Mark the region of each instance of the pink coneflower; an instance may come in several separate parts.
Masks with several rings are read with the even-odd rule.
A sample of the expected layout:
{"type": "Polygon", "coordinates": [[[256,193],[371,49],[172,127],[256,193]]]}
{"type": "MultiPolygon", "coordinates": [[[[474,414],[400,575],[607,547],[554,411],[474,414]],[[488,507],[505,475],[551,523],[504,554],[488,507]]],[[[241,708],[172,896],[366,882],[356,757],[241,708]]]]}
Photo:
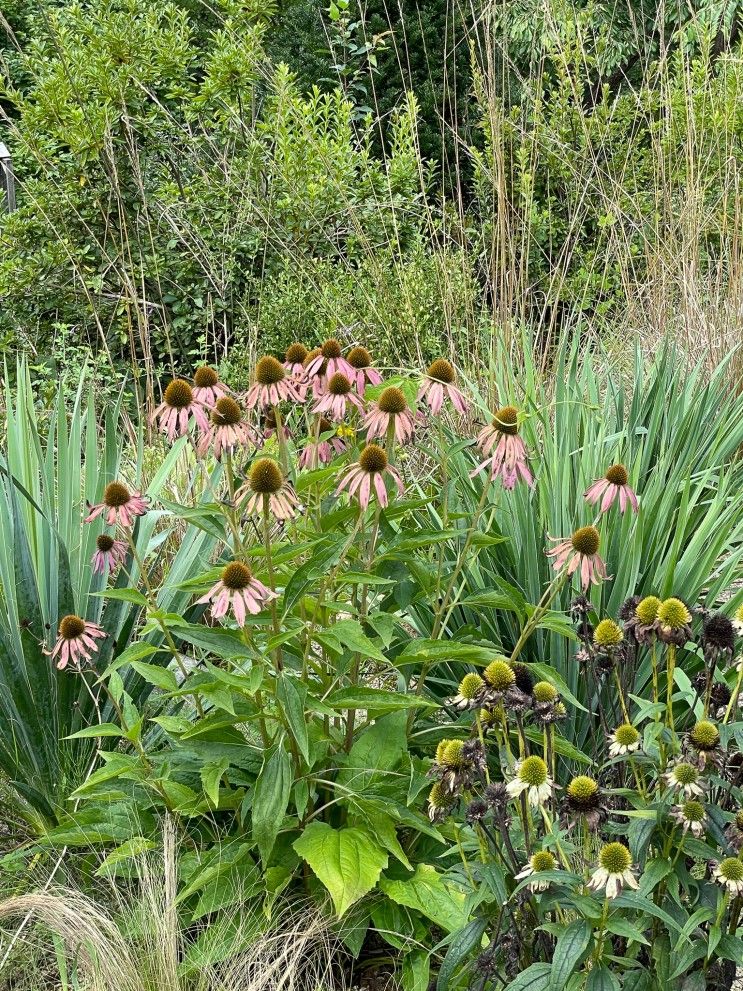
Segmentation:
{"type": "Polygon", "coordinates": [[[91,560],[93,573],[103,574],[106,570],[113,571],[126,560],[129,545],[124,541],[115,539],[107,534],[100,534],[96,540],[96,551],[91,560]]]}
{"type": "Polygon", "coordinates": [[[311,379],[321,370],[327,379],[339,373],[352,380],[355,374],[354,369],[350,364],[347,359],[342,356],[342,350],[340,342],[334,338],[329,338],[322,343],[319,354],[312,353],[305,365],[307,377],[311,379]]]}
{"type": "Polygon", "coordinates": [[[258,361],[255,371],[255,381],[248,391],[246,397],[246,403],[249,408],[275,406],[288,399],[295,400],[299,399],[297,392],[282,363],[272,356],[266,355],[258,361]]]}
{"type": "Polygon", "coordinates": [[[381,394],[376,402],[370,403],[368,411],[362,425],[367,430],[367,440],[378,438],[385,439],[391,425],[394,430],[395,440],[399,443],[406,443],[412,436],[415,425],[413,416],[403,392],[395,387],[388,387],[381,394]]]}
{"type": "Polygon", "coordinates": [[[581,584],[585,592],[591,583],[596,584],[608,577],[605,564],[599,555],[600,535],[596,527],[588,526],[577,530],[570,539],[554,538],[549,539],[559,541],[556,546],[546,552],[547,556],[554,557],[553,568],[559,572],[567,563],[569,576],[580,569],[581,584]]]}
{"type": "Polygon", "coordinates": [[[483,470],[489,469],[492,480],[500,476],[504,488],[509,491],[514,488],[519,476],[529,486],[533,486],[533,477],[528,467],[526,446],[518,435],[518,410],[511,406],[500,408],[495,414],[492,423],[481,430],[478,436],[477,441],[482,453],[486,455],[486,460],[480,464],[470,473],[470,477],[474,477],[483,470]]]}
{"type": "Polygon", "coordinates": [[[314,398],[318,398],[324,394],[327,380],[326,376],[327,362],[323,356],[321,349],[315,348],[307,354],[303,363],[305,377],[304,381],[305,385],[305,396],[308,389],[311,387],[314,398]],[[313,369],[312,373],[309,370],[311,365],[313,369]]]}
{"type": "Polygon", "coordinates": [[[188,432],[191,415],[200,429],[206,429],[208,425],[208,418],[205,406],[195,398],[194,391],[189,383],[182,379],[175,379],[170,382],[165,391],[162,403],[154,410],[153,421],[158,420],[160,429],[172,443],[177,437],[184,436],[188,432]]]}
{"type": "Polygon", "coordinates": [[[363,412],[364,405],[361,399],[353,393],[351,383],[348,377],[341,373],[336,373],[330,377],[327,383],[327,390],[317,401],[312,411],[317,414],[324,414],[337,422],[341,422],[346,416],[348,403],[363,412]]]}
{"type": "Polygon", "coordinates": [[[210,414],[210,423],[208,428],[202,435],[197,446],[197,453],[199,457],[204,457],[209,449],[213,447],[214,455],[219,461],[224,450],[232,451],[237,447],[250,445],[254,440],[252,428],[242,418],[242,412],[237,402],[229,397],[223,396],[217,402],[210,414]]]}
{"type": "Polygon", "coordinates": [[[60,621],[57,640],[52,650],[44,652],[53,659],[57,659],[57,668],[61,671],[70,663],[79,668],[82,661],[90,660],[92,656],[98,652],[99,648],[95,641],[108,635],[97,625],[87,621],[76,615],[67,615],[60,621]]]}
{"type": "Polygon", "coordinates": [[[323,435],[335,430],[334,425],[324,417],[319,424],[319,438],[316,443],[312,438],[308,440],[299,458],[299,464],[302,469],[310,468],[329,463],[335,455],[342,454],[347,450],[347,446],[343,440],[335,434],[327,439],[321,439],[323,435]]]}
{"type": "Polygon", "coordinates": [[[214,407],[219,399],[227,396],[230,392],[229,388],[219,380],[217,372],[209,366],[202,366],[195,371],[193,381],[193,395],[195,400],[210,408],[214,407]]]}
{"type": "Polygon", "coordinates": [[[448,398],[457,412],[464,415],[467,411],[468,405],[461,391],[454,385],[456,374],[452,365],[446,359],[437,359],[430,365],[422,382],[417,397],[418,401],[425,399],[433,415],[438,415],[441,411],[444,399],[448,398]]]}
{"type": "Polygon", "coordinates": [[[397,486],[399,494],[402,495],[404,490],[403,483],[398,471],[388,463],[387,455],[383,448],[375,444],[367,444],[359,456],[359,461],[350,466],[349,470],[341,480],[336,491],[337,496],[343,489],[348,491],[349,496],[357,495],[362,510],[366,510],[373,495],[375,495],[381,507],[385,508],[388,504],[388,497],[385,482],[385,475],[389,475],[397,486]]]}
{"type": "Polygon", "coordinates": [[[272,458],[264,457],[255,461],[251,467],[247,481],[236,493],[235,500],[238,505],[247,497],[245,511],[250,514],[262,513],[266,499],[268,500],[268,508],[276,519],[285,520],[292,518],[299,503],[297,497],[292,488],[285,480],[281,468],[272,458]]]}
{"type": "Polygon", "coordinates": [[[292,382],[297,393],[299,400],[303,402],[306,398],[306,396],[309,385],[306,378],[304,363],[309,351],[301,342],[295,342],[289,346],[285,353],[284,367],[292,382]]]}
{"type": "Polygon", "coordinates": [[[623,464],[615,464],[610,467],[603,478],[593,482],[585,493],[584,497],[589,504],[594,505],[601,500],[600,512],[605,513],[613,504],[618,497],[620,510],[623,514],[629,505],[635,513],[639,510],[638,501],[635,493],[628,483],[628,472],[623,464]]]}
{"type": "Polygon", "coordinates": [[[85,520],[86,524],[105,513],[105,522],[109,525],[119,524],[123,527],[128,528],[132,525],[134,518],[145,514],[148,509],[148,498],[138,493],[131,493],[125,485],[118,481],[113,481],[107,485],[104,491],[102,504],[88,505],[90,511],[85,520]]]}
{"type": "Polygon", "coordinates": [[[379,372],[373,367],[371,356],[368,350],[361,346],[353,347],[346,358],[354,373],[351,379],[359,396],[363,397],[366,385],[376,385],[381,384],[382,378],[379,372]]]}
{"type": "Polygon", "coordinates": [[[223,617],[231,606],[238,625],[244,625],[247,614],[257,615],[269,601],[277,597],[277,593],[272,591],[255,578],[247,565],[241,562],[233,561],[224,568],[219,581],[201,598],[197,600],[198,604],[210,602],[212,616],[216,619],[223,617]]]}

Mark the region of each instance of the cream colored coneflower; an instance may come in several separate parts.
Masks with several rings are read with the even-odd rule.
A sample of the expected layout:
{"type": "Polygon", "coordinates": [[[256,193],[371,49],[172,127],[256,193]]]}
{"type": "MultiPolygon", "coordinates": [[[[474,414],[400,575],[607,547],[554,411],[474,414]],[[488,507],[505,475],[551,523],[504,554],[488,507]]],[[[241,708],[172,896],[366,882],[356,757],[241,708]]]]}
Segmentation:
{"type": "Polygon", "coordinates": [[[619,842],[612,842],[603,846],[599,854],[599,865],[592,875],[588,882],[588,887],[596,891],[604,891],[607,898],[612,899],[617,897],[625,885],[636,890],[639,886],[632,870],[632,859],[629,849],[623,844],[619,842]]]}
{"type": "Polygon", "coordinates": [[[515,777],[507,784],[507,792],[511,798],[516,798],[525,792],[530,805],[538,807],[548,800],[552,792],[553,783],[548,773],[547,765],[541,757],[533,755],[517,763],[515,777]]]}

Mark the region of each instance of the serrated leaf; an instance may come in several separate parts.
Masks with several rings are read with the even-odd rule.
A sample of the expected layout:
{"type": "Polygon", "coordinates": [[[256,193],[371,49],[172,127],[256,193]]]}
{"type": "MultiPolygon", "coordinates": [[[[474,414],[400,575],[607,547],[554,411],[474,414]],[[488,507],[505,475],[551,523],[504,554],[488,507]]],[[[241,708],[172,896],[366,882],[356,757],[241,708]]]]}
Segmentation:
{"type": "Polygon", "coordinates": [[[592,930],[589,924],[583,919],[578,919],[570,923],[557,940],[553,956],[550,980],[550,991],[562,991],[570,976],[588,947],[592,936],[592,930]]]}
{"type": "Polygon", "coordinates": [[[418,864],[413,877],[407,880],[394,880],[383,878],[380,882],[380,887],[391,900],[400,905],[415,909],[449,932],[461,929],[467,921],[464,911],[465,896],[439,874],[433,866],[425,864],[418,864]]]}
{"type": "Polygon", "coordinates": [[[546,991],[549,986],[551,970],[551,964],[547,963],[535,963],[519,974],[503,991],[546,991]]]}
{"type": "Polygon", "coordinates": [[[334,829],[328,824],[315,821],[309,824],[293,845],[295,852],[306,861],[330,894],[338,917],[342,917],[353,904],[374,888],[388,862],[387,854],[367,832],[357,827],[334,829]]]}
{"type": "Polygon", "coordinates": [[[278,745],[267,755],[255,785],[252,809],[252,819],[253,837],[258,846],[262,862],[266,867],[288,805],[292,783],[291,764],[290,758],[283,746],[278,745]]]}
{"type": "Polygon", "coordinates": [[[138,673],[142,678],[150,684],[165,691],[173,691],[177,690],[178,686],[174,673],[166,668],[140,661],[132,661],[130,665],[132,669],[138,673]]]}

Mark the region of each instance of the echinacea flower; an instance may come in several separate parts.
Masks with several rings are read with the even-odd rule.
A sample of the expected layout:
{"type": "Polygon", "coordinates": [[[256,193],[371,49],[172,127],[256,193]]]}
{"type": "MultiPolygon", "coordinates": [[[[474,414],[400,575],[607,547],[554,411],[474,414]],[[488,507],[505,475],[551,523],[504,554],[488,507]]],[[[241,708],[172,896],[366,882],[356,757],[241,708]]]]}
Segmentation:
{"type": "Polygon", "coordinates": [[[437,416],[441,411],[444,399],[448,399],[459,414],[466,414],[468,406],[463,394],[455,385],[456,375],[454,368],[447,360],[440,358],[431,363],[427,370],[420,387],[417,398],[418,402],[425,399],[432,413],[437,416]]]}
{"type": "Polygon", "coordinates": [[[228,395],[230,391],[226,385],[220,381],[217,372],[209,366],[203,366],[196,369],[194,374],[192,391],[196,401],[210,408],[214,407],[218,400],[228,395]]]}
{"type": "Polygon", "coordinates": [[[53,659],[57,659],[57,668],[61,670],[72,664],[79,668],[82,662],[90,660],[92,656],[98,652],[99,648],[95,640],[104,639],[108,635],[96,624],[87,621],[76,615],[67,615],[59,623],[57,639],[52,651],[44,651],[53,659]]]}
{"type": "Polygon", "coordinates": [[[658,636],[663,642],[682,647],[692,636],[691,623],[691,613],[683,601],[674,597],[670,597],[661,602],[658,608],[656,622],[656,628],[658,636]]]}
{"type": "Polygon", "coordinates": [[[359,396],[363,397],[366,385],[377,385],[382,383],[382,375],[373,367],[371,355],[367,349],[361,346],[356,346],[348,353],[347,360],[353,371],[351,379],[359,396]]]}
{"type": "Polygon", "coordinates": [[[299,342],[295,342],[288,347],[285,354],[284,368],[291,380],[293,384],[299,400],[303,402],[306,398],[308,388],[308,384],[305,373],[304,362],[308,354],[308,350],[305,345],[299,342]]]}
{"type": "Polygon", "coordinates": [[[397,443],[405,444],[411,439],[415,425],[413,415],[403,392],[398,388],[392,386],[383,390],[376,402],[371,402],[366,416],[362,425],[367,432],[367,440],[373,440],[378,438],[384,440],[391,430],[397,443]]]}
{"type": "Polygon", "coordinates": [[[328,379],[326,390],[322,396],[316,401],[313,412],[317,414],[326,414],[330,419],[340,422],[345,418],[349,404],[363,412],[364,408],[363,402],[352,390],[352,384],[348,377],[341,373],[336,373],[328,379]]]}
{"type": "Polygon", "coordinates": [[[563,810],[564,819],[568,829],[574,828],[579,822],[584,821],[590,831],[596,831],[608,815],[608,811],[602,801],[602,794],[598,783],[588,775],[578,775],[571,780],[566,788],[563,810]]]}
{"type": "Polygon", "coordinates": [[[109,525],[118,524],[125,528],[129,528],[136,517],[146,514],[148,507],[148,498],[139,493],[130,492],[124,484],[118,481],[113,481],[104,488],[103,500],[100,504],[88,505],[89,513],[84,522],[90,522],[99,516],[105,513],[105,522],[109,525]]]}
{"type": "Polygon", "coordinates": [[[316,348],[307,353],[303,362],[304,372],[304,397],[311,386],[314,398],[318,398],[324,393],[326,382],[327,361],[323,356],[320,348],[316,348]]]}
{"type": "Polygon", "coordinates": [[[609,755],[612,757],[624,756],[640,749],[641,743],[641,737],[639,731],[630,723],[624,723],[616,728],[609,736],[609,755]]]}
{"type": "Polygon", "coordinates": [[[124,541],[115,539],[107,534],[100,534],[96,539],[96,550],[91,560],[93,573],[103,574],[106,570],[112,571],[125,561],[128,551],[128,544],[124,541]]]}
{"type": "Polygon", "coordinates": [[[491,479],[501,478],[503,486],[506,490],[513,490],[519,477],[529,486],[533,486],[533,477],[527,463],[527,452],[523,441],[518,435],[518,410],[514,407],[508,406],[497,410],[491,424],[480,431],[476,442],[487,459],[470,472],[472,479],[483,470],[489,470],[491,479]]]}
{"type": "Polygon", "coordinates": [[[515,776],[507,785],[508,796],[515,799],[525,792],[530,805],[537,807],[543,805],[549,798],[552,792],[553,784],[548,772],[547,765],[541,757],[532,755],[517,763],[515,769],[515,776]]]}
{"type": "Polygon", "coordinates": [[[223,451],[233,451],[238,447],[247,446],[254,442],[253,431],[249,424],[244,420],[241,408],[235,400],[226,396],[219,398],[214,408],[210,412],[210,422],[207,430],[203,432],[197,446],[197,453],[199,457],[204,457],[211,447],[216,459],[220,461],[223,451]]]}
{"type": "Polygon", "coordinates": [[[743,894],[743,861],[738,857],[727,857],[714,867],[712,872],[712,876],[718,883],[727,888],[730,893],[735,896],[743,894]]]}
{"type": "Polygon", "coordinates": [[[255,381],[250,387],[246,395],[246,406],[251,409],[258,407],[276,406],[283,401],[290,400],[300,400],[293,382],[288,375],[283,364],[273,356],[265,355],[257,362],[254,375],[255,381]]]}
{"type": "Polygon", "coordinates": [[[285,480],[282,470],[272,458],[262,457],[255,461],[250,468],[247,482],[236,492],[235,501],[239,506],[247,496],[245,511],[249,514],[260,514],[266,505],[276,519],[285,520],[292,518],[299,503],[297,497],[289,483],[285,480]]]}
{"type": "Polygon", "coordinates": [[[708,663],[721,661],[725,662],[731,659],[735,649],[735,631],[732,621],[722,613],[713,613],[704,620],[701,644],[705,658],[708,663]]]}
{"type": "Polygon", "coordinates": [[[321,464],[329,464],[335,455],[340,455],[348,449],[344,440],[334,432],[334,425],[326,419],[322,418],[319,425],[318,439],[309,438],[299,458],[299,466],[303,469],[315,467],[321,464]],[[325,439],[323,435],[333,432],[333,436],[325,439]]]}
{"type": "Polygon", "coordinates": [[[635,493],[628,483],[628,473],[626,467],[622,464],[614,464],[606,472],[604,477],[593,482],[583,496],[589,504],[594,505],[600,502],[600,513],[606,513],[614,503],[618,498],[620,510],[623,514],[629,505],[635,513],[639,508],[638,500],[635,493]]]}
{"type": "Polygon", "coordinates": [[[604,890],[607,898],[612,899],[618,896],[623,886],[627,886],[633,889],[638,889],[639,885],[632,871],[632,860],[630,852],[626,846],[619,842],[612,842],[603,846],[599,854],[599,866],[588,881],[588,887],[596,891],[604,890]]]}
{"type": "Polygon", "coordinates": [[[334,375],[340,373],[350,380],[354,379],[354,369],[346,358],[342,357],[342,346],[336,338],[329,338],[324,341],[319,350],[319,354],[314,355],[306,365],[306,376],[311,378],[321,373],[328,379],[334,375]]]}
{"type": "Polygon", "coordinates": [[[554,557],[553,567],[555,571],[560,571],[567,564],[568,576],[579,570],[583,592],[587,591],[591,583],[596,584],[608,577],[605,564],[599,555],[600,535],[596,527],[588,526],[576,530],[570,539],[551,538],[558,545],[545,552],[548,557],[554,557]]]}
{"type": "Polygon", "coordinates": [[[485,683],[482,677],[478,673],[470,672],[464,676],[460,682],[457,694],[451,699],[451,704],[459,709],[475,708],[479,706],[480,691],[484,688],[485,683]]]}
{"type": "Polygon", "coordinates": [[[536,892],[546,890],[549,885],[549,880],[540,880],[538,874],[556,870],[557,865],[555,858],[551,852],[543,850],[532,855],[526,867],[514,876],[514,880],[519,881],[529,878],[532,878],[527,885],[528,890],[536,892]]]}
{"type": "Polygon", "coordinates": [[[371,497],[375,495],[381,507],[385,508],[388,504],[388,496],[385,482],[386,476],[390,477],[397,487],[399,494],[403,494],[404,488],[402,480],[397,469],[390,465],[386,453],[383,448],[375,444],[367,444],[361,452],[358,462],[351,465],[347,473],[342,477],[336,490],[336,497],[345,489],[351,497],[357,495],[362,510],[367,510],[371,497]]]}
{"type": "Polygon", "coordinates": [[[720,749],[720,734],[716,725],[709,720],[702,719],[698,721],[686,735],[687,745],[697,751],[699,766],[704,767],[709,763],[715,763],[720,749]]]}
{"type": "Polygon", "coordinates": [[[672,809],[671,814],[672,818],[682,827],[683,832],[690,831],[697,839],[704,835],[707,821],[707,815],[704,805],[700,802],[694,799],[688,799],[672,809]]]}
{"type": "Polygon", "coordinates": [[[622,643],[624,639],[624,635],[622,630],[617,623],[610,619],[603,619],[596,627],[593,634],[593,639],[594,643],[599,649],[610,650],[618,648],[622,643]]]}
{"type": "Polygon", "coordinates": [[[661,601],[657,596],[649,595],[639,600],[636,605],[632,614],[625,623],[626,629],[631,631],[638,643],[650,643],[655,639],[657,631],[656,622],[661,601]]]}
{"type": "Polygon", "coordinates": [[[478,704],[492,707],[503,701],[505,695],[515,686],[516,674],[505,658],[496,658],[487,665],[482,674],[483,684],[477,700],[478,704]]]}
{"type": "Polygon", "coordinates": [[[254,577],[250,568],[244,562],[234,561],[224,567],[219,581],[201,598],[197,600],[198,604],[211,603],[211,613],[214,618],[222,618],[231,607],[236,620],[240,626],[244,625],[247,614],[258,615],[268,602],[277,597],[277,593],[267,587],[254,577]]]}
{"type": "Polygon", "coordinates": [[[197,400],[191,385],[183,379],[176,378],[169,383],[163,395],[163,402],[155,409],[152,419],[158,421],[160,431],[164,433],[171,442],[188,433],[191,416],[201,430],[206,429],[208,425],[207,410],[203,403],[197,400]]]}
{"type": "Polygon", "coordinates": [[[428,798],[428,815],[431,822],[436,822],[445,818],[455,801],[454,797],[445,790],[441,782],[435,782],[430,790],[428,798]]]}
{"type": "Polygon", "coordinates": [[[700,796],[705,792],[705,783],[698,768],[688,762],[680,761],[671,766],[663,775],[666,784],[672,789],[689,798],[700,796]]]}

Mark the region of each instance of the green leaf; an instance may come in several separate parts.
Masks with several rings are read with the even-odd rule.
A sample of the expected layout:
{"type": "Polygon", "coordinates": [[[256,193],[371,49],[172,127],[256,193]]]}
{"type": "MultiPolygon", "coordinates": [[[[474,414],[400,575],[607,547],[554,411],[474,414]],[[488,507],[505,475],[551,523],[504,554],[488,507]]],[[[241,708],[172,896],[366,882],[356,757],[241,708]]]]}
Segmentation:
{"type": "Polygon", "coordinates": [[[92,594],[104,597],[111,600],[127,602],[138,605],[143,607],[147,607],[147,598],[140,592],[136,589],[130,588],[111,588],[101,592],[92,594]]]}
{"type": "Polygon", "coordinates": [[[430,970],[430,954],[423,950],[414,950],[404,955],[402,964],[401,981],[403,991],[427,991],[429,986],[430,970]]]}
{"type": "Polygon", "coordinates": [[[176,678],[173,672],[165,668],[141,661],[132,661],[130,666],[135,671],[146,681],[150,684],[165,691],[173,691],[177,690],[178,686],[176,678]]]}
{"type": "Polygon", "coordinates": [[[452,936],[445,956],[440,967],[435,991],[448,991],[449,984],[453,974],[461,962],[473,951],[481,945],[482,937],[487,926],[487,918],[475,918],[452,936]]]}
{"type": "Polygon", "coordinates": [[[362,709],[375,712],[400,710],[414,708],[425,708],[436,709],[440,707],[437,703],[417,695],[388,691],[360,685],[341,688],[323,700],[326,705],[335,710],[356,709],[362,709]]]}
{"type": "Polygon", "coordinates": [[[305,712],[305,701],[307,690],[305,684],[298,683],[284,672],[277,677],[277,698],[281,703],[288,718],[288,722],[291,733],[306,764],[310,765],[309,740],[305,712]]]}
{"type": "Polygon", "coordinates": [[[590,971],[586,985],[586,991],[619,991],[620,985],[618,980],[604,964],[599,964],[594,967],[590,971]]]}
{"type": "Polygon", "coordinates": [[[668,876],[672,869],[670,861],[664,858],[654,858],[648,862],[639,882],[639,895],[646,898],[664,878],[668,876]]]}
{"type": "Polygon", "coordinates": [[[206,795],[214,807],[217,808],[219,804],[219,788],[222,777],[230,764],[230,759],[225,757],[220,759],[203,765],[200,770],[200,776],[203,788],[206,795]]]}
{"type": "Polygon", "coordinates": [[[554,950],[550,983],[550,991],[562,991],[567,981],[587,949],[591,940],[592,934],[591,926],[583,919],[578,919],[570,923],[564,930],[558,939],[554,950]]]}
{"type": "Polygon", "coordinates": [[[271,853],[288,805],[292,781],[291,762],[288,754],[281,744],[268,753],[256,782],[252,810],[252,826],[253,838],[257,844],[264,867],[267,865],[271,853]]]}
{"type": "Polygon", "coordinates": [[[98,725],[86,727],[69,736],[65,739],[81,739],[101,737],[124,737],[120,727],[111,723],[103,723],[98,725]]]}
{"type": "Polygon", "coordinates": [[[546,991],[549,986],[551,971],[551,964],[547,963],[535,963],[519,974],[503,991],[546,991]]]}
{"type": "Polygon", "coordinates": [[[360,623],[355,620],[347,619],[338,622],[320,632],[313,634],[316,639],[325,645],[328,649],[341,653],[345,650],[360,654],[364,657],[386,662],[385,656],[363,631],[360,623]]]}
{"type": "Polygon", "coordinates": [[[309,824],[293,845],[295,852],[306,861],[331,895],[337,916],[341,918],[353,904],[374,888],[388,862],[387,855],[367,832],[356,827],[334,829],[328,824],[315,821],[309,824]]]}
{"type": "Polygon", "coordinates": [[[380,882],[380,887],[391,900],[398,904],[418,911],[448,932],[456,931],[464,927],[467,921],[464,909],[465,896],[439,874],[433,866],[425,864],[418,864],[413,877],[407,880],[394,880],[383,878],[380,882]]]}
{"type": "Polygon", "coordinates": [[[616,916],[609,919],[606,924],[606,930],[614,934],[641,944],[650,945],[639,928],[620,916],[616,916]]]}
{"type": "Polygon", "coordinates": [[[103,877],[111,874],[119,863],[136,857],[147,851],[156,849],[158,844],[154,841],[141,836],[135,836],[124,842],[107,856],[95,872],[96,876],[103,877]]]}

